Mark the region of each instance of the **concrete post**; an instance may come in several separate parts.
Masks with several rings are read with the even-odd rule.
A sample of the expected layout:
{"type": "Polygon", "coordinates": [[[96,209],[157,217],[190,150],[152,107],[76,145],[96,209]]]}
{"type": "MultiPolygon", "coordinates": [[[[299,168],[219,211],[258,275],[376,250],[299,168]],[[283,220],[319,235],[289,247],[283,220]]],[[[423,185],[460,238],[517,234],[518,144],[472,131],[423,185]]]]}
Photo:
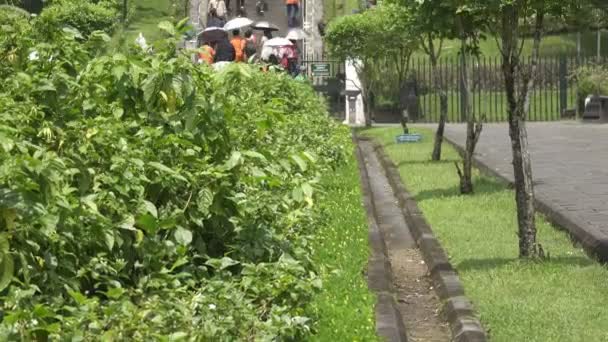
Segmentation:
{"type": "Polygon", "coordinates": [[[358,63],[362,63],[359,61],[347,60],[345,64],[345,90],[346,96],[345,100],[346,106],[345,121],[342,123],[356,126],[365,125],[365,120],[363,98],[361,93],[362,89],[361,83],[357,72],[355,66],[358,63]]]}

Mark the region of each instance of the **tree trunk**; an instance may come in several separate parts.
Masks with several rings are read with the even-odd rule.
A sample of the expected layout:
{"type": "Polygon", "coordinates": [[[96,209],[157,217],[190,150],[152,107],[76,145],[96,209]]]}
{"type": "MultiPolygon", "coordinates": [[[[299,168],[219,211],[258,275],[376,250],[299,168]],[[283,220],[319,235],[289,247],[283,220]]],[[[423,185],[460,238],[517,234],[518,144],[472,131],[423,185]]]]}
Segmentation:
{"type": "Polygon", "coordinates": [[[431,49],[430,59],[436,87],[439,92],[440,108],[440,112],[439,121],[435,136],[433,152],[432,153],[432,160],[437,161],[441,160],[442,145],[446,121],[447,121],[448,101],[447,93],[445,90],[442,74],[438,69],[438,61],[434,52],[434,48],[431,43],[430,47],[431,49]]]}
{"type": "Polygon", "coordinates": [[[530,94],[534,83],[534,78],[538,63],[543,17],[542,13],[537,13],[531,63],[528,67],[523,65],[518,51],[520,43],[517,28],[519,21],[519,14],[514,7],[506,7],[503,13],[501,33],[502,37],[503,71],[508,108],[509,134],[511,140],[514,174],[518,224],[519,252],[519,257],[534,257],[540,254],[537,249],[535,219],[534,194],[531,161],[528,149],[528,142],[525,121],[529,111],[530,94]],[[517,82],[517,73],[521,71],[521,81],[517,82]],[[520,88],[517,93],[516,89],[519,83],[520,88]]]}
{"type": "Polygon", "coordinates": [[[455,163],[460,180],[460,194],[469,194],[473,193],[472,172],[472,163],[474,151],[482,130],[482,122],[476,122],[474,114],[471,111],[469,99],[469,89],[470,78],[468,72],[466,42],[466,38],[461,38],[461,78],[464,89],[463,90],[463,95],[464,107],[467,123],[467,131],[465,149],[463,159],[463,169],[461,170],[457,162],[455,163]]]}
{"type": "Polygon", "coordinates": [[[368,90],[364,90],[362,93],[362,98],[364,110],[365,127],[370,127],[372,126],[371,113],[371,104],[368,98],[368,93],[367,95],[368,90]]]}

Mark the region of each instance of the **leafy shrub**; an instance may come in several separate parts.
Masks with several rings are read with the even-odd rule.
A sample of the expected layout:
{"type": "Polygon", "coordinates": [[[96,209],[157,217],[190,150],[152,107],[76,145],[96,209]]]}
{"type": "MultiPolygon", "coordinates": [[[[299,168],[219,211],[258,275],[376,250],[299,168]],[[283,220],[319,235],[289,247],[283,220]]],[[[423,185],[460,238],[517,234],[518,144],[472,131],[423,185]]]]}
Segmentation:
{"type": "Polygon", "coordinates": [[[23,63],[0,86],[0,330],[0,340],[64,340],[75,339],[140,340],[177,339],[202,340],[303,339],[310,331],[311,320],[304,308],[320,284],[310,259],[310,239],[320,218],[314,209],[319,177],[344,161],[349,132],[332,121],[312,88],[275,73],[264,74],[244,65],[235,65],[219,73],[192,64],[188,56],[175,51],[176,41],[185,29],[184,21],[175,28],[168,23],[160,24],[170,38],[156,45],[155,56],[136,51],[126,54],[98,55],[90,48],[104,42],[97,33],[81,43],[76,31],[63,30],[50,42],[31,41],[39,58],[23,63]]]}
{"type": "Polygon", "coordinates": [[[89,36],[93,31],[104,31],[109,34],[113,32],[117,23],[119,18],[117,10],[112,2],[102,2],[96,3],[78,0],[55,0],[52,5],[44,9],[39,18],[40,30],[53,26],[58,27],[69,26],[76,29],[85,36],[89,36]]]}
{"type": "Polygon", "coordinates": [[[577,82],[578,92],[579,96],[584,99],[589,95],[604,95],[608,94],[608,68],[603,65],[586,65],[577,69],[573,76],[577,82]]]}

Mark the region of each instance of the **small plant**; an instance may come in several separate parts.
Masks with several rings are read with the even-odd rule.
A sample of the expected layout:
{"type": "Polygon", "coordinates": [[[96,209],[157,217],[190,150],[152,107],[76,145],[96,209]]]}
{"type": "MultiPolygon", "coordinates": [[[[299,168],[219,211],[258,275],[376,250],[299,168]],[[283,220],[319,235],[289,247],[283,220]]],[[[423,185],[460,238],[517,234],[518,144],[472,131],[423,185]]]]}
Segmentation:
{"type": "Polygon", "coordinates": [[[604,65],[597,64],[593,65],[590,65],[579,67],[574,73],[572,77],[577,83],[579,98],[583,99],[590,95],[596,96],[603,95],[608,95],[608,68],[604,65]]]}

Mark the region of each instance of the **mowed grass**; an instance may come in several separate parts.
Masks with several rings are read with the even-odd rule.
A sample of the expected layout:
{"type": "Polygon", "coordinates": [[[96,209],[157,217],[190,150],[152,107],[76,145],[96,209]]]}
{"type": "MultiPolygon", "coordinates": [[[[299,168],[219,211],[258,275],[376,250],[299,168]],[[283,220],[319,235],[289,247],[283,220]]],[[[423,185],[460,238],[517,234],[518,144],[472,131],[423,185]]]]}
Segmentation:
{"type": "Polygon", "coordinates": [[[443,162],[429,162],[433,141],[433,132],[421,129],[413,130],[423,134],[423,142],[414,144],[394,144],[394,137],[400,133],[400,128],[374,128],[364,133],[380,140],[390,156],[396,163],[406,186],[412,193],[457,270],[464,285],[466,294],[472,301],[484,326],[489,332],[492,341],[585,342],[608,341],[608,269],[586,256],[580,248],[573,247],[566,233],[555,229],[539,215],[537,220],[538,238],[544,249],[550,253],[550,259],[542,262],[518,260],[516,214],[514,192],[495,180],[475,172],[475,195],[461,197],[458,192],[458,180],[453,162],[461,159],[452,147],[446,144],[443,148],[443,162]]]}
{"type": "Polygon", "coordinates": [[[135,11],[126,30],[119,29],[114,37],[116,44],[122,35],[128,44],[132,44],[139,34],[141,32],[149,43],[154,42],[163,36],[158,28],[158,24],[163,21],[171,21],[175,18],[172,17],[172,2],[169,0],[135,0],[135,11]]]}
{"type": "MultiPolygon", "coordinates": [[[[553,56],[568,55],[572,56],[577,54],[576,44],[577,38],[575,33],[570,34],[548,35],[542,37],[540,49],[541,56],[553,56]]],[[[597,43],[596,32],[583,32],[581,35],[581,53],[585,56],[595,56],[597,52],[597,43]]],[[[479,44],[481,55],[489,57],[496,57],[500,56],[500,51],[498,50],[496,41],[490,35],[488,38],[480,41],[479,44]]],[[[460,46],[459,40],[445,40],[442,48],[441,57],[447,57],[454,58],[458,57],[460,46]]],[[[530,56],[532,49],[532,39],[526,39],[522,52],[524,56],[530,56]]],[[[602,42],[600,49],[602,56],[608,56],[608,46],[602,42]]],[[[425,56],[424,51],[419,50],[413,56],[425,56]]],[[[607,32],[603,32],[603,41],[608,36],[607,32]]]]}
{"type": "MultiPolygon", "coordinates": [[[[502,122],[507,121],[508,117],[507,112],[507,100],[505,92],[497,92],[484,91],[472,93],[470,100],[472,112],[478,117],[485,115],[487,121],[492,122],[502,122]]],[[[558,90],[545,89],[541,90],[534,90],[531,95],[530,102],[530,112],[527,119],[530,121],[553,121],[561,119],[560,104],[560,94],[558,90]]],[[[419,101],[421,110],[424,115],[420,117],[420,121],[425,122],[438,122],[440,111],[440,102],[439,95],[435,93],[431,93],[420,96],[419,101]]],[[[460,122],[464,121],[461,117],[461,93],[452,90],[448,94],[448,122],[460,122]]],[[[569,89],[567,94],[566,109],[576,109],[576,97],[574,89],[569,89]]]]}
{"type": "Polygon", "coordinates": [[[319,228],[313,243],[314,249],[313,262],[319,266],[323,285],[322,292],[316,297],[311,305],[312,312],[319,320],[314,334],[309,340],[322,342],[331,341],[376,341],[374,312],[375,296],[369,291],[364,273],[369,255],[367,219],[362,203],[357,163],[353,155],[347,165],[338,169],[331,177],[327,177],[322,181],[327,190],[321,201],[317,203],[328,221],[319,228]]]}

